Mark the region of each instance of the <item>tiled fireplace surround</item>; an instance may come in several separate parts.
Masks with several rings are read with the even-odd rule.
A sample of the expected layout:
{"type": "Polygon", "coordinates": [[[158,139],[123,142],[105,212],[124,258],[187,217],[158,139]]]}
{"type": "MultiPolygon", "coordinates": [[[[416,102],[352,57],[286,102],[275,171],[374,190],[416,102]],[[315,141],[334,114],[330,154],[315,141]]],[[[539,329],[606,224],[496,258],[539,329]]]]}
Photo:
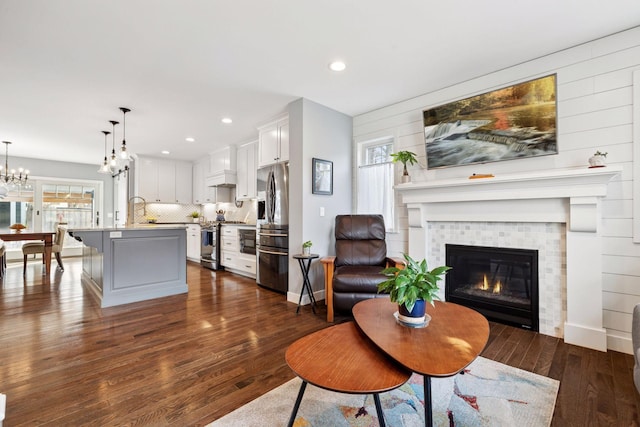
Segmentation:
{"type": "Polygon", "coordinates": [[[565,169],[496,176],[492,178],[470,179],[463,178],[401,184],[396,189],[407,208],[409,228],[408,249],[414,258],[427,258],[431,265],[445,265],[445,243],[485,246],[497,246],[538,250],[539,260],[540,333],[564,338],[565,342],[602,351],[607,350],[606,335],[602,318],[602,257],[600,200],[607,195],[608,181],[622,170],[616,167],[593,169],[565,169]]]}

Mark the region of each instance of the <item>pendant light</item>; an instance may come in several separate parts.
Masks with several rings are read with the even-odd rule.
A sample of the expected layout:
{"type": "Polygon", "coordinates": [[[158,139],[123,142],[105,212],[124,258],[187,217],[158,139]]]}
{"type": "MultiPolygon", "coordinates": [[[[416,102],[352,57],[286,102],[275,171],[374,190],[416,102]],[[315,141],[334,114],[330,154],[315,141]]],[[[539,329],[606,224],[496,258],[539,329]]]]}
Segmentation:
{"type": "Polygon", "coordinates": [[[115,151],[115,126],[120,122],[111,120],[110,123],[111,123],[113,127],[112,138],[112,151],[110,160],[109,164],[111,169],[113,170],[117,168],[117,159],[115,151]]]}
{"type": "Polygon", "coordinates": [[[100,173],[107,174],[107,173],[111,174],[111,170],[107,156],[107,136],[112,133],[108,131],[101,131],[104,135],[104,160],[98,171],[100,173]]]}
{"type": "Polygon", "coordinates": [[[128,160],[129,156],[127,151],[125,135],[126,129],[126,113],[132,111],[128,108],[124,107],[120,107],[120,109],[123,113],[123,137],[120,154],[120,158],[124,160],[128,160]]]}

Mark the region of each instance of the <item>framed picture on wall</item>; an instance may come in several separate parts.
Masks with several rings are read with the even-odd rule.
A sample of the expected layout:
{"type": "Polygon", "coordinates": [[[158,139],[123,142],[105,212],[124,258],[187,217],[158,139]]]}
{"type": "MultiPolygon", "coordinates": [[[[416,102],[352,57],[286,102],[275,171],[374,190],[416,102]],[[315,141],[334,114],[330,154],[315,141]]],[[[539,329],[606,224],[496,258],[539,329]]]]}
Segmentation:
{"type": "Polygon", "coordinates": [[[312,193],[322,195],[333,195],[333,162],[314,158],[312,160],[312,193]]]}

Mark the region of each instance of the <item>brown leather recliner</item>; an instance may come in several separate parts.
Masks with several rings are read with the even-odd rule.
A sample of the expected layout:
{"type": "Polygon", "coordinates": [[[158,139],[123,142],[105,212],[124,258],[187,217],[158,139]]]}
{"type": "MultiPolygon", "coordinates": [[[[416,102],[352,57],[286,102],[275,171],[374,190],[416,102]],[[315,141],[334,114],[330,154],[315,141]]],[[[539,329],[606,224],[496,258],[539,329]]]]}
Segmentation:
{"type": "Polygon", "coordinates": [[[325,278],[325,299],[327,307],[327,322],[334,322],[334,311],[349,314],[353,306],[358,302],[366,299],[386,296],[377,292],[377,285],[386,279],[380,272],[387,266],[404,266],[404,260],[397,258],[388,258],[385,237],[385,227],[383,217],[379,215],[337,215],[335,221],[336,255],[322,258],[325,278]]]}

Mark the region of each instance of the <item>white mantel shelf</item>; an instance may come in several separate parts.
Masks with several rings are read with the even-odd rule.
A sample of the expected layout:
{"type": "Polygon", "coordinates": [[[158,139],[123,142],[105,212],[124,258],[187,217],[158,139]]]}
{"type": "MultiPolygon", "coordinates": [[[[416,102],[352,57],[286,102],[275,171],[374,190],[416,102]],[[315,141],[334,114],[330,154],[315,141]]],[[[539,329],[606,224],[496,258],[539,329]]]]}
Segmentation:
{"type": "Polygon", "coordinates": [[[564,326],[564,342],[605,351],[607,350],[606,333],[602,321],[602,247],[600,233],[601,215],[600,200],[607,195],[608,185],[612,178],[623,171],[618,165],[599,168],[582,168],[559,169],[503,175],[487,178],[462,178],[401,184],[394,187],[407,209],[409,230],[408,237],[408,250],[416,257],[425,257],[430,239],[427,229],[427,222],[447,221],[496,222],[553,222],[566,224],[566,262],[567,316],[564,326]]]}
{"type": "Polygon", "coordinates": [[[559,169],[513,174],[508,174],[487,178],[460,178],[400,184],[394,187],[401,195],[404,203],[410,203],[497,200],[585,197],[583,196],[600,197],[605,196],[608,182],[623,169],[618,166],[597,168],[584,168],[559,169]]]}

